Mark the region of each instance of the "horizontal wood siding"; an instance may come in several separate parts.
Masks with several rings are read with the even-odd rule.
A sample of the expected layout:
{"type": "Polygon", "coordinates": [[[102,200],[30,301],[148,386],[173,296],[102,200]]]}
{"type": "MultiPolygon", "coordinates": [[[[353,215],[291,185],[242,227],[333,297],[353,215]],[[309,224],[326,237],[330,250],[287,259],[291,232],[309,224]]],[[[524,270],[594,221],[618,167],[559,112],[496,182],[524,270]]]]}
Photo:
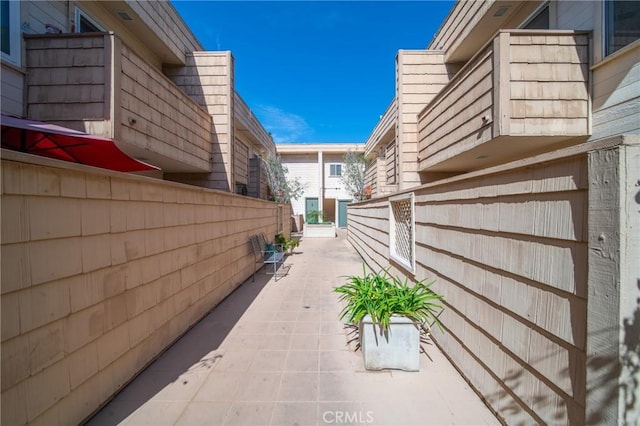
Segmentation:
{"type": "Polygon", "coordinates": [[[211,137],[212,149],[212,172],[208,174],[183,174],[169,176],[172,180],[205,186],[216,189],[230,190],[232,167],[231,156],[232,152],[233,126],[231,116],[233,108],[233,59],[230,52],[194,52],[187,55],[185,67],[167,67],[163,70],[167,76],[196,102],[207,110],[212,119],[212,133],[211,137]]]}
{"type": "Polygon", "coordinates": [[[273,154],[276,152],[275,144],[270,135],[264,128],[257,118],[246,103],[235,90],[234,93],[234,118],[237,122],[236,131],[240,131],[245,135],[245,139],[252,141],[254,151],[259,153],[261,149],[273,154]]]}
{"type": "Polygon", "coordinates": [[[381,148],[380,144],[386,141],[385,137],[390,133],[395,135],[395,127],[397,123],[398,115],[398,105],[395,98],[388,107],[383,115],[376,125],[371,134],[368,138],[365,144],[365,156],[375,155],[375,151],[381,148]]]}
{"type": "Polygon", "coordinates": [[[421,161],[435,161],[489,140],[494,136],[489,126],[490,121],[482,121],[484,116],[493,117],[493,48],[487,48],[474,62],[472,66],[461,72],[436,100],[429,105],[426,110],[420,113],[418,128],[420,141],[418,155],[421,161]]]}
{"type": "MultiPolygon", "coordinates": [[[[262,232],[268,235],[276,234],[278,206],[274,203],[241,196],[121,173],[97,171],[93,168],[51,160],[14,152],[3,153],[2,166],[2,288],[2,403],[1,420],[3,425],[36,424],[79,424],[125,385],[129,380],[243,282],[254,272],[254,259],[248,240],[249,235],[262,232]]],[[[281,220],[287,233],[289,222],[281,220]]],[[[286,219],[289,210],[281,209],[286,219]]]]}
{"type": "Polygon", "coordinates": [[[593,71],[594,86],[593,91],[593,132],[592,139],[600,139],[614,135],[627,134],[640,134],[640,43],[636,42],[635,46],[597,66],[593,71]]]}
{"type": "Polygon", "coordinates": [[[78,130],[113,138],[111,130],[111,113],[109,105],[110,69],[110,53],[112,42],[110,36],[101,34],[69,37],[25,37],[26,56],[25,64],[28,69],[26,81],[27,87],[27,117],[36,120],[50,122],[78,130]]]}
{"type": "Polygon", "coordinates": [[[478,22],[493,5],[496,1],[460,1],[455,3],[443,25],[433,39],[429,45],[429,49],[446,51],[447,52],[454,50],[465,38],[478,22]]]}
{"type": "Polygon", "coordinates": [[[396,142],[394,141],[385,146],[384,164],[384,168],[385,172],[384,177],[385,177],[384,182],[386,184],[397,184],[397,163],[396,142]]]}
{"type": "Polygon", "coordinates": [[[234,146],[234,163],[235,183],[240,184],[247,185],[249,176],[249,167],[248,163],[249,157],[249,150],[247,146],[238,139],[236,138],[234,146]]]}
{"type": "MultiPolygon", "coordinates": [[[[434,289],[445,295],[446,308],[441,317],[446,330],[444,334],[436,333],[435,338],[446,354],[507,424],[584,424],[586,319],[588,170],[586,153],[582,153],[496,172],[478,172],[473,176],[415,188],[416,277],[435,279],[434,289]]],[[[349,205],[349,239],[372,269],[388,267],[389,217],[387,198],[349,205]]],[[[392,273],[407,274],[393,263],[392,273]]]]}
{"type": "Polygon", "coordinates": [[[178,58],[185,59],[185,54],[191,52],[204,50],[196,38],[169,1],[142,1],[126,0],[126,4],[137,14],[144,23],[178,58]]]}
{"type": "Polygon", "coordinates": [[[127,46],[121,44],[121,71],[118,79],[121,86],[120,99],[121,104],[120,125],[116,134],[116,138],[141,148],[156,152],[202,171],[211,170],[210,158],[212,153],[211,140],[211,118],[205,109],[198,104],[179,88],[167,77],[147,63],[127,46]]]}
{"type": "Polygon", "coordinates": [[[22,14],[22,19],[28,23],[29,33],[36,34],[42,34],[46,33],[46,24],[57,26],[62,32],[69,32],[68,2],[62,0],[40,1],[27,1],[21,0],[22,14]]]}
{"type": "Polygon", "coordinates": [[[23,108],[23,99],[25,87],[25,76],[20,72],[12,68],[6,67],[2,64],[1,86],[0,95],[1,99],[0,106],[2,114],[16,116],[20,117],[24,115],[23,108]]]}

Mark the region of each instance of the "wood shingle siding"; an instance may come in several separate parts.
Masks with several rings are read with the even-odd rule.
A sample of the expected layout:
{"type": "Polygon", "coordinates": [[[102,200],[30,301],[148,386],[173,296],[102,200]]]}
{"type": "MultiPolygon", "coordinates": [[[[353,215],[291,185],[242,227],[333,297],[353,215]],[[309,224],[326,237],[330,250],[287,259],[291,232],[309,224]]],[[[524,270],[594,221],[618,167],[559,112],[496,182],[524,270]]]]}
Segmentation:
{"type": "Polygon", "coordinates": [[[28,116],[33,119],[50,122],[94,134],[116,139],[125,150],[129,148],[136,152],[149,152],[168,161],[158,164],[166,171],[196,171],[205,172],[211,170],[211,116],[159,70],[147,62],[112,34],[95,34],[32,35],[26,37],[26,62],[29,68],[27,79],[28,116]]]}
{"type": "Polygon", "coordinates": [[[590,131],[588,82],[589,40],[587,35],[570,31],[556,31],[532,32],[514,30],[502,32],[470,61],[419,115],[419,149],[420,169],[426,171],[464,171],[528,156],[533,153],[551,149],[559,144],[574,144],[586,139],[590,131]],[[494,151],[490,159],[478,162],[478,158],[488,157],[489,149],[481,146],[490,142],[494,151]]]}
{"type": "MultiPolygon", "coordinates": [[[[609,148],[606,144],[588,144],[414,188],[415,199],[416,277],[436,280],[434,289],[445,295],[446,308],[441,318],[447,332],[434,336],[447,354],[507,423],[566,423],[570,420],[584,425],[587,329],[587,298],[589,227],[587,212],[590,204],[588,151],[609,148]]],[[[388,199],[382,198],[349,205],[349,239],[372,270],[389,266],[389,242],[388,199]]],[[[406,273],[391,261],[391,273],[406,273]]]]}

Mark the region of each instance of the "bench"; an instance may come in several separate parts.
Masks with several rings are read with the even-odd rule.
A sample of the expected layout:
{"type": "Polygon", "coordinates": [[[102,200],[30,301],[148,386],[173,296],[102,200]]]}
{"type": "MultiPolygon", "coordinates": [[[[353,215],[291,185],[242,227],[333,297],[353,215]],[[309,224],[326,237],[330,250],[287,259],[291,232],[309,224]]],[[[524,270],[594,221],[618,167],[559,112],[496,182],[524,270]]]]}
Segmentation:
{"type": "MultiPolygon", "coordinates": [[[[255,275],[258,269],[258,265],[262,266],[268,264],[273,264],[273,274],[277,281],[277,273],[278,264],[284,263],[285,255],[282,244],[271,244],[267,243],[266,238],[264,234],[250,235],[250,243],[251,243],[255,261],[254,270],[252,281],[255,281],[255,275]]],[[[272,273],[268,272],[266,273],[270,274],[272,273]]]]}

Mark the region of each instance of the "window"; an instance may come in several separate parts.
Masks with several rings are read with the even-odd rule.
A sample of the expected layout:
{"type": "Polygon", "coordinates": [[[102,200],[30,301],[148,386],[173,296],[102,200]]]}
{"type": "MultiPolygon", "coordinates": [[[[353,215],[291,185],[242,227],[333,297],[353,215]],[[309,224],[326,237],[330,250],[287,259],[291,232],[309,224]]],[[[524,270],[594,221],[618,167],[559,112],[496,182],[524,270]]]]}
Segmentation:
{"type": "Polygon", "coordinates": [[[79,8],[76,8],[75,13],[75,32],[79,33],[98,32],[106,32],[103,28],[79,8]]]}
{"type": "Polygon", "coordinates": [[[415,272],[415,237],[414,214],[414,195],[412,193],[389,198],[389,240],[390,257],[411,272],[415,272]]]}
{"type": "Polygon", "coordinates": [[[632,43],[640,38],[640,2],[636,1],[606,1],[604,5],[605,27],[605,56],[609,55],[632,43]]]}
{"type": "Polygon", "coordinates": [[[20,67],[21,40],[20,19],[20,5],[18,1],[1,0],[0,3],[0,10],[1,32],[0,36],[1,44],[1,56],[2,60],[20,67]]]}
{"type": "Polygon", "coordinates": [[[341,176],[342,174],[342,164],[330,164],[330,176],[334,177],[337,176],[341,176]]]}
{"type": "Polygon", "coordinates": [[[549,14],[549,7],[548,3],[541,8],[535,12],[534,16],[524,25],[523,29],[550,29],[549,14]]]}

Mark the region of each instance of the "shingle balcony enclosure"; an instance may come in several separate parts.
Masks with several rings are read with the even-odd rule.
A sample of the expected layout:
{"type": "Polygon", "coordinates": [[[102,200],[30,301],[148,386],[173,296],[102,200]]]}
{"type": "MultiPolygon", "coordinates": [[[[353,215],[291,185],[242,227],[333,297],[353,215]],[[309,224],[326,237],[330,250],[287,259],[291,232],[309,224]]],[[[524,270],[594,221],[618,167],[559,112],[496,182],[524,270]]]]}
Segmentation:
{"type": "Polygon", "coordinates": [[[540,30],[502,30],[464,66],[452,80],[418,115],[418,158],[420,171],[432,172],[437,171],[458,172],[474,170],[585,141],[590,133],[589,95],[588,91],[589,73],[589,37],[585,32],[540,30]]]}
{"type": "Polygon", "coordinates": [[[100,411],[88,424],[263,425],[383,424],[390,425],[471,424],[500,424],[434,344],[426,345],[428,356],[421,354],[421,370],[418,374],[399,371],[366,372],[360,354],[347,345],[347,334],[338,318],[340,307],[332,288],[340,283],[340,275],[362,273],[361,259],[345,239],[344,230],[336,239],[302,239],[300,247],[285,261],[290,267],[288,274],[276,282],[260,272],[255,283],[246,282],[217,307],[100,411]]]}
{"type": "Polygon", "coordinates": [[[212,140],[212,119],[207,111],[153,65],[130,48],[112,33],[74,33],[54,35],[26,35],[28,102],[28,117],[34,119],[58,124],[97,135],[115,139],[128,154],[159,166],[166,172],[211,172],[212,140]]]}

